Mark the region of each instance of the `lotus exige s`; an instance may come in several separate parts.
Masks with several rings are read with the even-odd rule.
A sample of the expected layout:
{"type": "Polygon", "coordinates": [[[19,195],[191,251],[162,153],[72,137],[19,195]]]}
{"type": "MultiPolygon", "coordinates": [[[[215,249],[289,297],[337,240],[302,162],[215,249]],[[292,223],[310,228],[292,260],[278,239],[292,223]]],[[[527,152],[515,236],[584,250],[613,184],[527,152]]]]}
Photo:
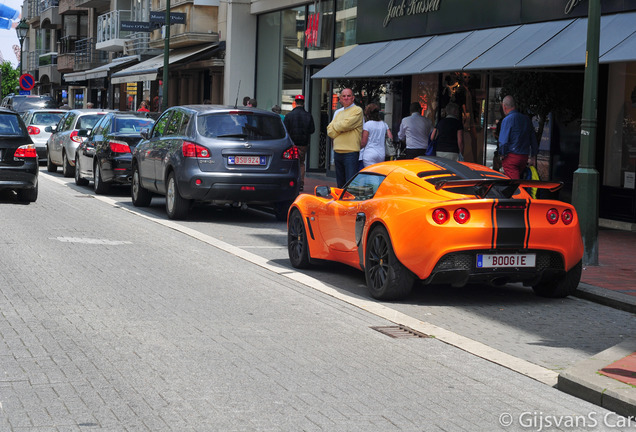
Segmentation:
{"type": "Polygon", "coordinates": [[[481,165],[454,161],[438,157],[421,157],[414,159],[379,163],[363,169],[343,189],[317,186],[313,194],[300,194],[290,208],[288,216],[288,250],[291,263],[295,268],[305,268],[315,261],[324,260],[336,261],[364,270],[370,294],[375,298],[385,300],[400,299],[409,294],[416,280],[429,284],[445,284],[460,286],[470,283],[502,284],[520,282],[533,288],[536,294],[548,297],[565,297],[575,290],[581,278],[583,247],[577,214],[573,206],[557,200],[533,199],[525,188],[547,189],[553,192],[561,187],[562,183],[525,180],[515,180],[481,165]]]}

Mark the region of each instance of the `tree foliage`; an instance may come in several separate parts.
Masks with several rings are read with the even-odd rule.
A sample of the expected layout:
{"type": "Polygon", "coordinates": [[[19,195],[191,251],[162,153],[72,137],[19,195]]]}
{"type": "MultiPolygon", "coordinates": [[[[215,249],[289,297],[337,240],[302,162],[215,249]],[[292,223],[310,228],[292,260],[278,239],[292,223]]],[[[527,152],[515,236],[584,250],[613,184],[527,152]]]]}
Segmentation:
{"type": "Polygon", "coordinates": [[[19,84],[18,80],[19,78],[19,72],[10,62],[6,61],[0,64],[1,80],[1,97],[3,98],[9,94],[14,93],[16,88],[19,84]]]}
{"type": "Polygon", "coordinates": [[[537,133],[537,138],[540,142],[545,125],[548,120],[548,114],[553,113],[561,122],[568,123],[580,119],[581,115],[583,99],[583,74],[574,73],[552,72],[519,71],[507,73],[503,79],[503,84],[499,95],[500,99],[510,94],[515,100],[517,108],[520,112],[538,117],[539,129],[537,133]]]}
{"type": "Polygon", "coordinates": [[[341,79],[335,81],[335,86],[341,89],[348,88],[352,89],[356,102],[361,105],[363,109],[370,103],[379,103],[381,96],[386,94],[389,88],[386,79],[341,79]]]}

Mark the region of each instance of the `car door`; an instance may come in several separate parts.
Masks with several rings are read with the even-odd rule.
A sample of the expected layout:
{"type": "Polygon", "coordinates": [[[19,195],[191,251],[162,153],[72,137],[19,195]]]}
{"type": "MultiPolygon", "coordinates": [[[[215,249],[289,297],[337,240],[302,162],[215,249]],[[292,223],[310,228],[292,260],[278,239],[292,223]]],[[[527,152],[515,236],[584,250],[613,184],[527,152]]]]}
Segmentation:
{"type": "Polygon", "coordinates": [[[62,165],[62,153],[65,137],[69,135],[75,121],[77,114],[72,111],[67,112],[58,124],[56,129],[49,139],[49,152],[52,162],[58,165],[62,165]]]}
{"type": "Polygon", "coordinates": [[[361,204],[373,199],[376,191],[383,180],[384,176],[371,173],[358,173],[343,191],[339,198],[331,201],[326,204],[324,212],[320,219],[319,227],[327,245],[331,250],[343,252],[356,252],[358,248],[358,240],[356,236],[356,220],[366,217],[361,212],[361,204]]]}
{"type": "Polygon", "coordinates": [[[157,191],[156,176],[156,170],[155,166],[161,154],[162,138],[165,134],[168,122],[172,114],[172,110],[169,109],[160,116],[151,131],[148,139],[141,141],[137,146],[135,153],[139,171],[140,181],[143,187],[152,191],[157,191]]]}
{"type": "Polygon", "coordinates": [[[175,108],[169,120],[166,125],[165,133],[160,139],[161,145],[157,146],[158,153],[155,162],[156,178],[157,190],[161,193],[165,193],[166,189],[167,172],[170,165],[178,169],[182,160],[182,147],[184,139],[184,132],[189,116],[187,112],[180,108],[175,108]]]}

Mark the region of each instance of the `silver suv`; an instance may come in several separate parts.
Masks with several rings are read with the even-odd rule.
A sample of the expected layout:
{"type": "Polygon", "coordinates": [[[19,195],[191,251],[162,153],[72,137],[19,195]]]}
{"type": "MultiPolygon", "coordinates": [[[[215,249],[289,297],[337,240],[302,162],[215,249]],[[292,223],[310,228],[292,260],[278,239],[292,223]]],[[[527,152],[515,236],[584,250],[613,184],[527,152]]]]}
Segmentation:
{"type": "Polygon", "coordinates": [[[99,119],[109,111],[105,110],[84,109],[68,110],[56,126],[47,126],[44,131],[52,133],[47,142],[47,172],[56,172],[58,166],[62,166],[64,177],[70,177],[74,176],[76,150],[81,142],[87,138],[78,136],[79,129],[92,129],[99,119]]]}

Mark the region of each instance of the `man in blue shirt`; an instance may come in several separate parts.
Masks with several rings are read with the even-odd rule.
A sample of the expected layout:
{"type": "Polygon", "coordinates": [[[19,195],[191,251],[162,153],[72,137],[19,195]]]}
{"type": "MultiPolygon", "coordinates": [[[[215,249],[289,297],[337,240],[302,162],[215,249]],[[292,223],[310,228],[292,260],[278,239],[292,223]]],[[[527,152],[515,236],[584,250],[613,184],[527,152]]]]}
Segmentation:
{"type": "Polygon", "coordinates": [[[529,156],[535,156],[535,164],[538,147],[535,131],[532,123],[529,117],[517,111],[515,102],[513,97],[509,95],[502,100],[502,106],[505,116],[502,121],[501,126],[501,131],[499,137],[499,154],[501,155],[503,168],[506,175],[513,179],[520,179],[523,172],[528,165],[529,156]]]}

